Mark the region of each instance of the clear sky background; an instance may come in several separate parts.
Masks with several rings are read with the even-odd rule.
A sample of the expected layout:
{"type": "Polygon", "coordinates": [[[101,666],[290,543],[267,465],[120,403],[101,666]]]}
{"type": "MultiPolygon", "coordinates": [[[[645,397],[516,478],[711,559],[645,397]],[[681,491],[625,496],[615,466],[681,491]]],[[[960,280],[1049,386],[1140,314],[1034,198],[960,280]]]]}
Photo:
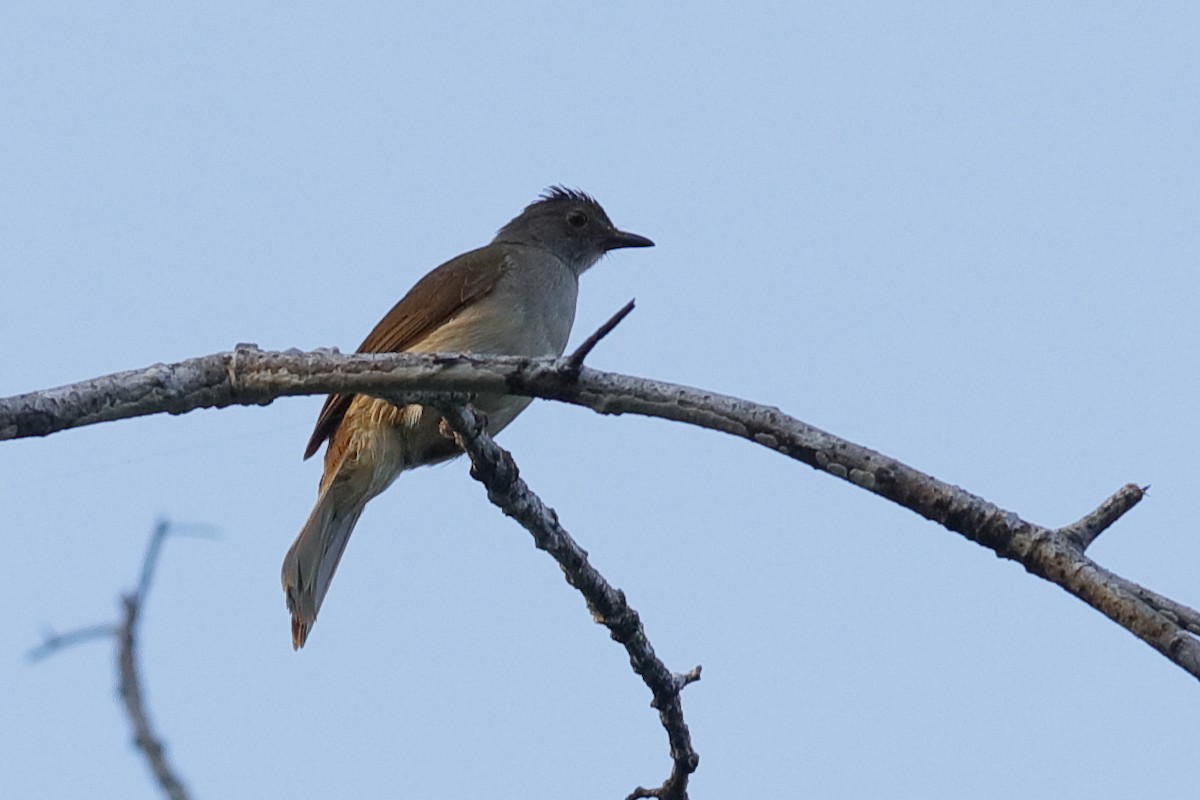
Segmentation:
{"type": "MultiPolygon", "coordinates": [[[[1200,11],[1194,3],[356,4],[7,3],[0,25],[0,396],[232,348],[353,347],[419,276],[453,255],[482,243],[550,183],[591,191],[619,226],[654,238],[656,249],[616,252],[584,277],[574,343],[634,296],[638,310],[593,354],[591,365],[750,397],[907,462],[1045,525],[1070,523],[1127,481],[1154,485],[1148,499],[1093,546],[1100,563],[1183,602],[1200,605],[1197,390],[1200,337],[1200,11]]],[[[111,647],[92,643],[31,666],[24,658],[47,624],[61,629],[114,619],[157,516],[213,528],[217,540],[171,539],[144,620],[143,666],[152,713],[196,798],[377,797],[616,798],[668,774],[667,745],[646,689],[548,557],[490,504],[462,461],[405,475],[364,514],[306,650],[292,653],[278,565],[313,502],[320,465],[299,459],[321,401],[313,396],[249,408],[140,419],[0,445],[0,797],[154,797],[115,697],[111,647]]],[[[1193,796],[1200,712],[1197,681],[1080,602],[967,541],[861,490],[745,442],[684,426],[538,402],[501,437],[530,482],[638,611],[670,668],[705,667],[683,702],[700,760],[693,797],[1160,798],[1193,796]]]]}

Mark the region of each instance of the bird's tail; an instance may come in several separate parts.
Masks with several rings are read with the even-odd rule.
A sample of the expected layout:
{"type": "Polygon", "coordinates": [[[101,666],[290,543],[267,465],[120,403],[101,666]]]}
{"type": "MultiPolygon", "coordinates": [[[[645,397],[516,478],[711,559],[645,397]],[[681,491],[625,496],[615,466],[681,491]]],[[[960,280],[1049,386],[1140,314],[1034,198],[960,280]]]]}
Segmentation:
{"type": "Polygon", "coordinates": [[[367,501],[366,497],[344,497],[347,486],[335,480],[322,490],[310,515],[285,557],[282,569],[282,581],[291,618],[293,647],[297,650],[303,646],[320,609],[323,600],[354,527],[367,501]]]}

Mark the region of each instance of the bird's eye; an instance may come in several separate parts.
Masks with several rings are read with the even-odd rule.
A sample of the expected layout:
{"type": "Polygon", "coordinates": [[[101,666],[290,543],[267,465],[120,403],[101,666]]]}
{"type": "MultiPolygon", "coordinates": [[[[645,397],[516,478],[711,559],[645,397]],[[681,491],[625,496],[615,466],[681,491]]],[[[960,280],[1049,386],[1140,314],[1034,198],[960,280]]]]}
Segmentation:
{"type": "Polygon", "coordinates": [[[567,220],[570,225],[576,228],[582,228],[588,224],[588,216],[582,211],[576,210],[569,213],[567,217],[567,220]]]}

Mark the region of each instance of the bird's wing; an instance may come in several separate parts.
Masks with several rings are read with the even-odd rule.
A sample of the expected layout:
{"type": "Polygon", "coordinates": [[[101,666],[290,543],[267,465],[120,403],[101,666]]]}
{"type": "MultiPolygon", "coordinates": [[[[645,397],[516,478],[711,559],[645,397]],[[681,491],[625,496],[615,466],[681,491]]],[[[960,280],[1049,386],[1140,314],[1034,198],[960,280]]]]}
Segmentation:
{"type": "MultiPolygon", "coordinates": [[[[499,256],[494,246],[467,252],[441,265],[422,278],[384,317],[369,334],[356,351],[362,353],[404,352],[469,305],[490,293],[508,269],[507,259],[499,256]]],[[[332,394],[327,397],[304,453],[304,459],[311,457],[325,440],[333,436],[351,404],[354,394],[332,394]]]]}

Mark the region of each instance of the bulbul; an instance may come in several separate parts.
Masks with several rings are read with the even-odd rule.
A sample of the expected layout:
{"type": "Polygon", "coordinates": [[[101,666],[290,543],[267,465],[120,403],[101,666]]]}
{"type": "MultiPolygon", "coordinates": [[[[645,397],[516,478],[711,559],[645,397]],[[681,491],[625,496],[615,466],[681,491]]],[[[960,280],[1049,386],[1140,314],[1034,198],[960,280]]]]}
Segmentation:
{"type": "MultiPolygon", "coordinates": [[[[555,185],[500,229],[490,244],[455,257],[424,276],[371,331],[357,352],[457,352],[558,357],[564,352],[574,319],[579,277],[611,249],[653,246],[648,238],[616,229],[602,207],[585,193],[555,185]]],[[[316,504],[283,561],[282,582],[291,619],[293,648],[302,648],[315,621],[354,526],[368,501],[386,489],[402,471],[455,457],[459,449],[439,431],[440,414],[421,405],[398,406],[365,395],[337,394],[327,397],[303,456],[309,458],[328,440],[316,504]]],[[[473,405],[486,414],[490,434],[505,428],[531,401],[527,397],[493,395],[476,397],[473,405]]]]}

